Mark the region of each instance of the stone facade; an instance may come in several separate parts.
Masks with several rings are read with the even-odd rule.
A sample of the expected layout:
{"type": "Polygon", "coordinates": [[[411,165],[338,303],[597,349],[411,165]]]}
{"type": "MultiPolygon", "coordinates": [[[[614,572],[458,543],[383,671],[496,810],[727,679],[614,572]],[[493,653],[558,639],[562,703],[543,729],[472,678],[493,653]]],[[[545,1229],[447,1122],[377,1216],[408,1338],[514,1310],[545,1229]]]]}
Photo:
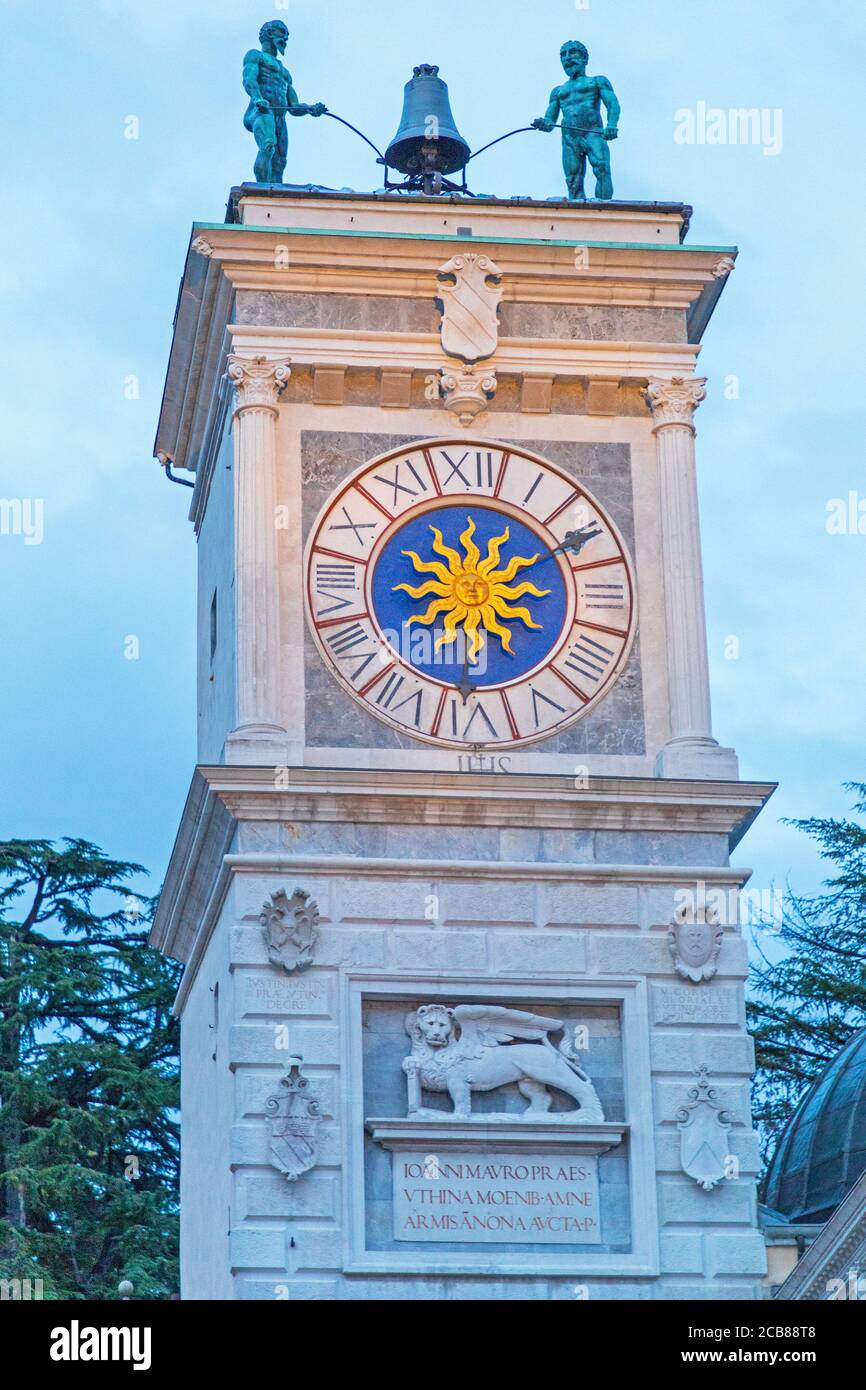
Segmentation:
{"type": "Polygon", "coordinates": [[[233,202],[233,221],[192,241],[158,441],[160,456],[197,469],[191,514],[199,539],[199,758],[151,939],[187,965],[176,1006],[183,1017],[183,1296],[217,1299],[715,1299],[756,1297],[765,1265],[754,1200],[758,1157],[747,1092],[753,1057],[744,1015],[745,946],[737,923],[736,892],[749,876],[728,855],[773,788],[738,781],[734,753],[717,745],[710,729],[692,418],[704,386],[693,374],[700,334],[720,291],[720,248],[683,248],[684,208],[475,204],[468,229],[434,201],[254,192],[233,202]],[[310,635],[304,607],[304,550],[322,506],[353,470],[390,450],[461,435],[444,383],[460,376],[473,437],[546,459],[596,498],[617,528],[634,571],[639,630],[610,694],[555,736],[495,757],[423,744],[376,718],[333,679],[310,635]],[[467,1117],[435,1096],[412,1108],[405,1018],[431,1006],[488,1010],[541,1020],[562,1042],[529,1041],[560,1067],[569,1035],[604,1119],[522,1072],[471,1098],[467,1117]],[[587,1187],[493,1192],[504,1203],[584,1203],[580,1238],[533,1239],[495,1214],[491,1241],[459,1239],[440,1225],[433,1240],[400,1232],[397,1210],[422,1199],[394,1188],[397,1158],[501,1153],[508,1161],[532,1151],[544,1173],[572,1156],[587,1187]],[[469,239],[502,276],[479,365],[449,359],[440,341],[437,276],[469,239]],[[714,971],[678,975],[669,933],[683,900],[716,890],[728,905],[714,971]],[[265,929],[274,904],[315,903],[315,931],[277,948],[265,929]],[[697,1138],[720,1156],[725,1175],[708,1190],[695,1180],[682,1115],[697,1112],[697,1138]],[[712,1086],[713,1104],[692,1102],[697,1073],[712,1086]],[[304,1103],[274,1104],[285,1076],[304,1103]]]}
{"type": "MultiPolygon", "coordinates": [[[[232,1297],[460,1298],[472,1276],[492,1278],[501,1296],[523,1298],[530,1277],[536,1298],[573,1298],[576,1282],[592,1297],[752,1298],[764,1267],[763,1243],[754,1226],[758,1143],[750,1125],[748,1081],[754,1061],[742,1014],[747,950],[737,927],[726,929],[716,977],[699,987],[676,980],[666,939],[678,892],[698,879],[729,890],[739,876],[728,868],[725,835],[562,831],[464,826],[459,832],[389,823],[364,827],[253,819],[239,824],[224,903],[184,1005],[184,1019],[208,1014],[218,984],[227,1067],[202,1056],[199,1029],[184,1028],[184,1066],[193,1088],[231,1109],[232,1297]],[[586,1053],[608,1116],[630,1126],[626,1144],[599,1164],[607,1228],[603,1244],[568,1254],[568,1274],[556,1272],[544,1248],[487,1247],[466,1259],[465,1272],[428,1277],[430,1254],[388,1241],[386,1156],[367,1139],[367,1179],[353,1168],[354,1100],[366,1086],[368,1112],[399,1111],[405,1038],[395,1037],[404,1004],[444,989],[466,997],[484,989],[510,1004],[576,1010],[600,1036],[586,1053]],[[267,1162],[264,1108],[290,1056],[298,1056],[322,1104],[320,1161],[297,1184],[287,1185],[267,1162]],[[729,1141],[738,1176],[705,1193],[683,1173],[676,1119],[700,1066],[708,1067],[734,1120],[729,1141]],[[274,973],[258,920],[263,904],[278,885],[311,893],[321,914],[314,964],[297,978],[274,973]],[[350,1197],[366,1180],[369,1241],[359,1257],[350,1197]],[[647,1163],[652,1177],[637,1200],[638,1165],[647,1163]]],[[[226,1134],[215,1124],[187,1157],[185,1180],[191,1193],[207,1186],[226,1134]]],[[[207,1257],[191,1254],[199,1216],[185,1214],[187,1292],[202,1288],[207,1257]]]]}

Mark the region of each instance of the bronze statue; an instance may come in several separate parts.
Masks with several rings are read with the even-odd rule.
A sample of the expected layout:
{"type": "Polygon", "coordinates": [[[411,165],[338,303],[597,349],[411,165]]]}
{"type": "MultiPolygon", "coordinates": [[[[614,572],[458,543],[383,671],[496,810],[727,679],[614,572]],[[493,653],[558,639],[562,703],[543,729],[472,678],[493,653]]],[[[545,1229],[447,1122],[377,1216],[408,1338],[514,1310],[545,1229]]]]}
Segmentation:
{"type": "Polygon", "coordinates": [[[562,120],[562,153],[569,200],[585,201],[584,182],[587,158],[596,177],[595,197],[600,200],[610,200],[613,196],[608,142],[618,137],[617,123],[621,109],[609,80],[603,76],[587,76],[588,49],[581,43],[572,39],[562,45],[560,57],[569,81],[553,89],[546,115],[533,121],[534,128],[547,132],[553,131],[561,114],[562,120]],[[604,126],[601,115],[601,105],[605,108],[607,120],[604,126]]]}
{"type": "Polygon", "coordinates": [[[328,111],[324,103],[306,104],[300,102],[293,87],[291,75],[276,56],[285,52],[290,32],[282,21],[270,21],[263,25],[259,34],[261,50],[250,50],[245,56],[243,66],[243,87],[251,99],[243,120],[245,128],[252,132],[259,148],[254,167],[255,178],[258,183],[282,183],[287,158],[288,138],[286,115],[319,117],[328,111]]]}

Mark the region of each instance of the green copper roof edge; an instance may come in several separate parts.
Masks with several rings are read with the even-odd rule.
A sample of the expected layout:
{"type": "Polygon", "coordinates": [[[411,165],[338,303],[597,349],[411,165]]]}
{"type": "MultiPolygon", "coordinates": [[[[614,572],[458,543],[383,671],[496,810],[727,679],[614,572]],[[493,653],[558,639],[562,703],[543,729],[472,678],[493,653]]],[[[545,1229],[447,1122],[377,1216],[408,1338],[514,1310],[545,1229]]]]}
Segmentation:
{"type": "Polygon", "coordinates": [[[365,238],[459,242],[464,243],[472,241],[497,244],[584,247],[592,249],[624,249],[672,251],[679,254],[700,253],[738,254],[738,248],[734,246],[687,245],[666,243],[645,243],[542,238],[526,238],[479,235],[471,237],[454,233],[395,232],[339,228],[325,229],[302,227],[281,227],[268,225],[195,222],[193,231],[210,230],[226,230],[230,224],[232,232],[277,233],[283,235],[338,236],[365,238]]]}

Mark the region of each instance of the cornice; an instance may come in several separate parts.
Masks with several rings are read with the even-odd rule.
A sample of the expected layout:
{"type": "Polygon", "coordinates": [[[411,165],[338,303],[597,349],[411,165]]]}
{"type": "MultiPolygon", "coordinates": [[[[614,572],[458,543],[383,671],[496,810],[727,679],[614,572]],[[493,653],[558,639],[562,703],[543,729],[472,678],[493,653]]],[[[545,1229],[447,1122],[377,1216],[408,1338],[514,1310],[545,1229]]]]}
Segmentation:
{"type": "Polygon", "coordinates": [[[173,337],[154,446],[154,456],[162,462],[168,460],[180,467],[197,468],[203,438],[207,436],[207,421],[218,405],[220,365],[225,348],[226,326],[231,315],[232,287],[219,266],[208,257],[190,252],[181,283],[175,315],[173,337]]]}
{"type": "Polygon", "coordinates": [[[558,774],[465,773],[404,770],[330,769],[303,767],[281,770],[280,785],[275,787],[274,769],[219,765],[199,767],[198,774],[236,819],[502,827],[691,831],[733,835],[757,814],[773,791],[776,784],[590,776],[587,787],[575,788],[574,779],[558,774]]]}
{"type": "Polygon", "coordinates": [[[206,919],[223,873],[223,860],[230,847],[236,824],[220,799],[210,793],[206,780],[194,775],[180,822],[149,938],[152,945],[180,960],[187,957],[177,954],[178,932],[191,941],[206,919]]]}
{"type": "MultiPolygon", "coordinates": [[[[466,236],[304,227],[255,227],[220,224],[195,224],[180,290],[173,341],[154,454],[194,471],[210,448],[210,431],[222,405],[220,381],[233,300],[238,290],[435,299],[438,287],[435,273],[447,251],[467,247],[466,236]]],[[[505,301],[563,306],[591,305],[674,309],[686,315],[688,343],[577,343],[519,338],[504,339],[494,367],[501,373],[519,372],[527,355],[536,370],[556,374],[611,374],[638,379],[693,374],[698,342],[727,277],[734,249],[535,238],[474,236],[471,247],[493,251],[503,273],[505,301]],[[585,264],[577,249],[589,253],[585,264]]],[[[297,339],[298,361],[316,365],[364,363],[383,335],[343,334],[343,342],[324,331],[295,329],[288,333],[273,329],[274,341],[297,339]],[[349,350],[351,337],[359,340],[354,355],[349,350]]],[[[436,371],[441,364],[436,335],[386,335],[387,364],[380,353],[376,365],[415,366],[436,371]]],[[[256,336],[250,326],[234,344],[241,350],[256,336]]],[[[260,351],[268,331],[257,333],[260,351]]]]}
{"type": "MultiPolygon", "coordinates": [[[[512,270],[512,280],[503,296],[503,303],[550,304],[555,306],[664,308],[687,312],[710,282],[676,277],[665,284],[658,277],[588,274],[578,280],[530,273],[517,278],[512,270]]],[[[281,272],[229,267],[224,271],[234,290],[251,292],[330,294],[419,299],[432,299],[430,276],[417,273],[404,273],[384,268],[336,266],[325,271],[320,267],[293,266],[281,272]]]]}
{"type": "MultiPolygon", "coordinates": [[[[259,352],[286,354],[295,366],[304,365],[399,369],[437,372],[446,361],[438,335],[429,333],[230,324],[234,352],[248,354],[259,352]]],[[[656,377],[684,377],[693,371],[700,348],[694,344],[566,340],[500,336],[496,352],[484,364],[502,374],[521,374],[528,370],[562,377],[627,379],[643,382],[656,377]]]]}
{"type": "Polygon", "coordinates": [[[572,862],[500,860],[485,862],[475,860],[411,859],[342,855],[296,855],[253,851],[226,855],[223,864],[232,873],[341,874],[354,878],[445,880],[504,881],[519,883],[565,881],[571,884],[606,884],[614,881],[618,884],[659,886],[692,885],[697,881],[709,886],[742,887],[751,876],[751,870],[696,865],[680,866],[625,864],[576,864],[572,862]]]}
{"type": "Polygon", "coordinates": [[[719,269],[732,263],[732,248],[695,248],[658,244],[620,243],[420,234],[390,234],[378,231],[349,231],[339,228],[206,226],[209,258],[221,267],[235,289],[329,293],[381,294],[428,298],[435,294],[435,270],[449,249],[480,249],[494,255],[504,277],[504,301],[666,307],[688,310],[710,287],[716,295],[724,279],[719,269]],[[585,263],[578,264],[577,251],[586,252],[585,263]]]}
{"type": "Polygon", "coordinates": [[[579,789],[568,776],[305,768],[280,769],[281,786],[275,786],[275,768],[221,765],[198,767],[188,796],[150,938],[152,945],[188,964],[176,1007],[181,1008],[235,872],[335,873],[391,879],[461,877],[518,881],[620,882],[654,884],[706,882],[734,886],[746,882],[751,871],[714,866],[676,865],[537,863],[530,861],[469,861],[335,855],[303,855],[231,851],[238,822],[251,821],[452,826],[717,832],[737,839],[775,788],[770,784],[595,777],[579,789]]]}

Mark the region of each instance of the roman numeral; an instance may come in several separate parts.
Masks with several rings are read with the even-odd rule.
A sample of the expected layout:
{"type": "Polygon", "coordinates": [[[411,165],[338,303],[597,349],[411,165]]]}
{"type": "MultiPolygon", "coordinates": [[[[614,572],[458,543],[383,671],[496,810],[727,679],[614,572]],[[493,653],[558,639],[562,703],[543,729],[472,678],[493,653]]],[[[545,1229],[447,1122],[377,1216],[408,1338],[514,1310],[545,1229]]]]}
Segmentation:
{"type": "Polygon", "coordinates": [[[625,586],[623,582],[604,583],[588,582],[585,585],[586,604],[587,608],[598,609],[620,609],[624,606],[625,586]]]}
{"type": "Polygon", "coordinates": [[[451,470],[447,477],[443,480],[442,487],[444,488],[455,474],[458,476],[466,488],[470,488],[470,479],[463,473],[462,468],[469,456],[468,450],[458,462],[453,461],[446,451],[442,450],[442,457],[449,465],[451,470]]]}
{"type": "Polygon", "coordinates": [[[330,635],[326,640],[338,656],[342,656],[360,643],[368,640],[368,635],[360,623],[356,622],[330,635]]]}
{"type": "Polygon", "coordinates": [[[582,635],[569,649],[568,656],[563,664],[596,684],[604,674],[607,666],[614,656],[614,651],[586,635],[582,635]]]}
{"type": "Polygon", "coordinates": [[[444,449],[440,451],[443,459],[449,465],[450,471],[441,484],[443,490],[456,475],[466,489],[488,487],[492,488],[494,483],[493,451],[476,451],[474,455],[474,465],[471,461],[471,451],[465,451],[461,458],[455,461],[444,449]]]}
{"type": "Polygon", "coordinates": [[[412,497],[418,496],[420,492],[428,492],[427,487],[410,459],[406,459],[402,462],[395,463],[393,479],[380,475],[374,475],[374,479],[393,489],[392,505],[396,507],[398,500],[398,492],[402,492],[412,497]],[[406,483],[400,481],[401,471],[404,465],[418,486],[414,488],[406,483]]]}
{"type": "Polygon", "coordinates": [[[541,723],[539,716],[539,701],[541,701],[555,710],[564,715],[566,712],[565,708],[547,696],[530,684],[530,690],[532,694],[533,704],[533,710],[535,721],[535,728],[538,729],[541,723]]]}
{"type": "MultiPolygon", "coordinates": [[[[452,732],[454,737],[467,738],[478,715],[486,726],[492,738],[498,738],[497,730],[480,702],[476,703],[472,713],[461,732],[458,728],[458,701],[452,700],[451,711],[452,732]]],[[[483,733],[483,729],[476,728],[476,734],[483,733]]]]}
{"type": "Polygon", "coordinates": [[[385,709],[390,708],[394,698],[400,689],[404,682],[404,676],[393,671],[388,677],[379,694],[376,698],[375,703],[385,709]]]}
{"type": "Polygon", "coordinates": [[[352,607],[352,600],[335,591],[344,590],[357,592],[356,571],[352,564],[317,562],[315,569],[316,593],[324,598],[333,600],[332,605],[319,610],[318,617],[323,618],[348,606],[352,607]]]}
{"type": "Polygon", "coordinates": [[[415,728],[420,728],[423,698],[423,691],[420,689],[415,692],[407,696],[393,707],[395,713],[406,705],[410,705],[414,700],[415,704],[415,710],[413,724],[415,728]]]}
{"type": "Polygon", "coordinates": [[[360,622],[354,622],[328,636],[326,640],[338,659],[356,660],[360,662],[349,674],[352,681],[356,681],[371,662],[377,659],[378,649],[358,651],[358,646],[373,640],[365,631],[360,622]]]}
{"type": "Polygon", "coordinates": [[[316,587],[318,592],[340,588],[353,590],[357,588],[354,565],[317,562],[316,567],[316,587]]]}
{"type": "Polygon", "coordinates": [[[388,710],[395,714],[406,706],[414,702],[415,708],[413,723],[416,728],[420,727],[420,723],[423,695],[423,691],[418,689],[409,693],[395,703],[395,699],[404,683],[404,676],[395,672],[391,672],[374,702],[381,708],[388,710]]]}
{"type": "Polygon", "coordinates": [[[489,487],[493,487],[493,459],[492,452],[488,451],[483,455],[479,450],[476,454],[476,485],[480,488],[485,486],[489,487]]]}
{"type": "Polygon", "coordinates": [[[537,476],[523,499],[523,505],[525,506],[532,497],[544,477],[544,472],[539,472],[537,476]]]}
{"type": "Polygon", "coordinates": [[[346,519],[345,523],[330,523],[328,529],[334,531],[340,531],[351,530],[362,547],[365,543],[365,539],[361,534],[362,530],[376,529],[378,523],[372,522],[368,523],[354,522],[345,506],[341,506],[340,511],[346,519]]]}

